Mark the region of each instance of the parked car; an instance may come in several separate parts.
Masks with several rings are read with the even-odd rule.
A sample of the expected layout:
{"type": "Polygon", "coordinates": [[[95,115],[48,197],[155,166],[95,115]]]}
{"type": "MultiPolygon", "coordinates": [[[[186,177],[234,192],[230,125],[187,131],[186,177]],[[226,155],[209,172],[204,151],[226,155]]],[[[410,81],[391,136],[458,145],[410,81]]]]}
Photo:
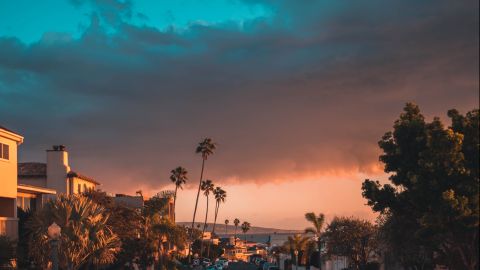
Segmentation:
{"type": "Polygon", "coordinates": [[[228,264],[229,264],[228,260],[224,258],[220,258],[216,260],[216,263],[221,263],[223,269],[227,269],[228,268],[228,264]]]}
{"type": "Polygon", "coordinates": [[[273,265],[269,265],[268,270],[279,270],[279,267],[273,265]]]}
{"type": "Polygon", "coordinates": [[[258,270],[263,270],[263,265],[268,262],[264,260],[260,260],[259,264],[258,265],[258,270]]]}
{"type": "Polygon", "coordinates": [[[270,263],[266,262],[263,264],[262,270],[268,270],[268,268],[270,265],[270,263]]]}
{"type": "Polygon", "coordinates": [[[205,270],[221,270],[217,268],[216,265],[210,265],[206,267],[205,270]]]}
{"type": "Polygon", "coordinates": [[[201,261],[202,266],[206,267],[212,265],[210,259],[206,258],[202,258],[201,261]]]}

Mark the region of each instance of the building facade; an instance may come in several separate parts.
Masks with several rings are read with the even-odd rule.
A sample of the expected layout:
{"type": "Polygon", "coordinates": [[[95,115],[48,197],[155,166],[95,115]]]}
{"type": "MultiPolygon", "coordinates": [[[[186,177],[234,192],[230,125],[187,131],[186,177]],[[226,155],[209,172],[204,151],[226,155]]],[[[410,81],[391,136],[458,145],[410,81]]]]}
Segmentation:
{"type": "Polygon", "coordinates": [[[69,164],[69,156],[65,146],[61,145],[54,145],[52,148],[46,151],[46,163],[33,162],[19,163],[18,166],[18,180],[20,184],[45,188],[55,190],[57,195],[50,195],[51,198],[62,194],[66,195],[79,194],[89,190],[94,190],[100,184],[92,178],[72,170],[69,164]]]}
{"type": "Polygon", "coordinates": [[[18,219],[17,206],[25,210],[31,209],[35,209],[41,206],[48,195],[55,195],[55,191],[51,189],[19,183],[17,177],[18,151],[18,146],[22,143],[24,138],[20,135],[0,125],[0,215],[0,235],[5,235],[12,239],[18,239],[18,219]]]}

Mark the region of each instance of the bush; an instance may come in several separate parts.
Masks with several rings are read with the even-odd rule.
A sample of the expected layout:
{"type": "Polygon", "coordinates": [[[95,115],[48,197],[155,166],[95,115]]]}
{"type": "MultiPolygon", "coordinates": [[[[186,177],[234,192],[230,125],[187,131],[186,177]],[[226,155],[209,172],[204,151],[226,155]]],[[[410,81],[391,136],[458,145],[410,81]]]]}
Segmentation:
{"type": "Polygon", "coordinates": [[[0,236],[0,268],[4,266],[11,266],[11,262],[15,257],[15,249],[14,242],[10,240],[7,236],[1,235],[0,236]]]}

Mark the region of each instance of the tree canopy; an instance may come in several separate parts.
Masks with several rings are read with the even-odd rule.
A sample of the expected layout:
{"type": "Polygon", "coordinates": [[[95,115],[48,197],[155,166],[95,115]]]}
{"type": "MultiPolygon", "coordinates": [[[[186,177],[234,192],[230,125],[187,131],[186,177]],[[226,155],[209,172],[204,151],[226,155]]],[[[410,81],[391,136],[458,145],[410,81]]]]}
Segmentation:
{"type": "Polygon", "coordinates": [[[401,245],[407,239],[392,235],[394,231],[409,238],[408,244],[414,243],[414,249],[432,251],[432,259],[453,269],[478,269],[479,183],[479,110],[473,110],[464,115],[455,110],[447,111],[452,124],[447,128],[437,116],[430,122],[426,121],[418,106],[408,102],[400,118],[394,122],[393,131],[386,133],[378,143],[383,152],[379,160],[385,164],[385,172],[390,174],[390,183],[385,184],[367,179],[362,186],[363,194],[374,211],[380,212],[385,216],[390,227],[390,239],[398,239],[391,245],[401,245]],[[438,255],[433,258],[433,252],[438,255]]]}

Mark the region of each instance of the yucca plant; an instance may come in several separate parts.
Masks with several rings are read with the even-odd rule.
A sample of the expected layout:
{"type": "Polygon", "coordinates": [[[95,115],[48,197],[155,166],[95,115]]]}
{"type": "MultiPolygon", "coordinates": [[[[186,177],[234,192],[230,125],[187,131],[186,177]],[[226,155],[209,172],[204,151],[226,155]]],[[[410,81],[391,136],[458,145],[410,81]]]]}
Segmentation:
{"type": "Polygon", "coordinates": [[[60,226],[62,230],[59,246],[59,253],[60,267],[63,269],[74,270],[82,267],[95,268],[108,265],[114,261],[116,253],[119,251],[120,243],[119,239],[115,233],[113,233],[108,223],[109,215],[106,213],[105,208],[86,197],[79,195],[72,195],[68,196],[61,196],[55,200],[48,201],[41,210],[37,211],[27,223],[29,242],[29,250],[36,263],[41,267],[47,267],[50,256],[50,241],[47,235],[47,228],[54,222],[60,226]]]}

